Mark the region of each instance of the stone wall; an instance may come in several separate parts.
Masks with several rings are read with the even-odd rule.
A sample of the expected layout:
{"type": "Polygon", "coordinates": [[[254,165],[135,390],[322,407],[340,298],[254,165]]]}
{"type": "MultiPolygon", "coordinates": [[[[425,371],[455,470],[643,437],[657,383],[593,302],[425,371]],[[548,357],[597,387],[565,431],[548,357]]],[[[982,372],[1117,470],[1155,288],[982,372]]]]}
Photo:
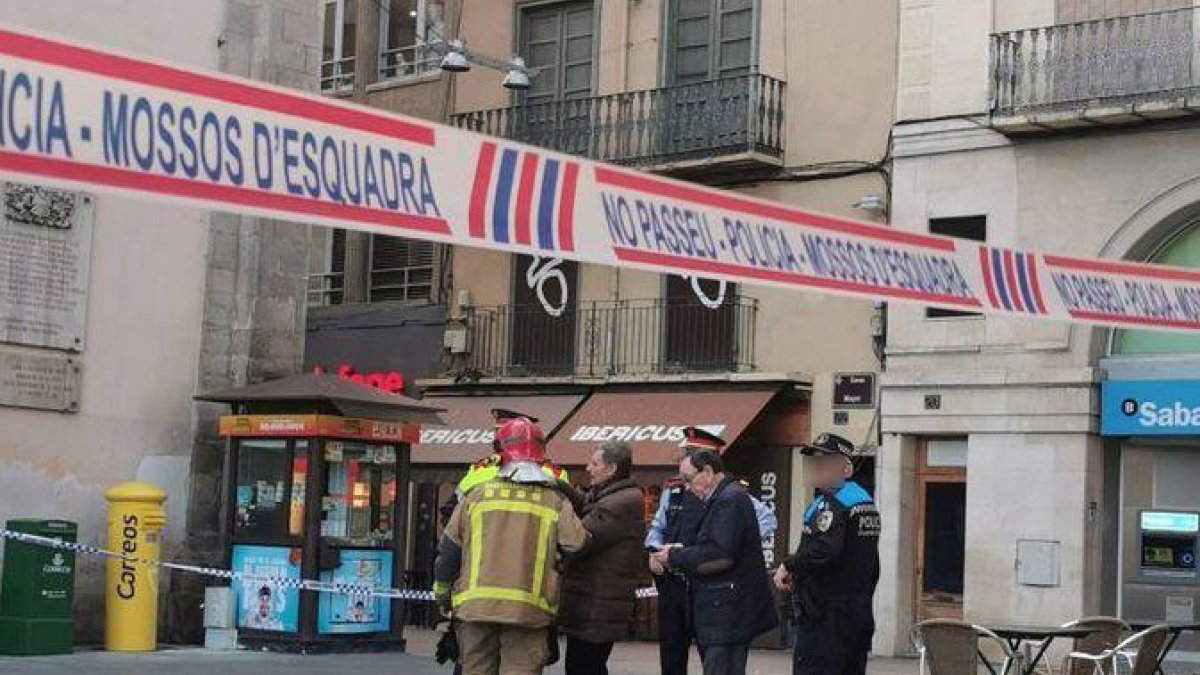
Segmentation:
{"type": "MultiPolygon", "coordinates": [[[[298,373],[302,367],[309,227],[301,224],[212,212],[209,221],[208,265],[197,393],[211,392],[298,373]]],[[[315,90],[320,66],[321,4],[305,0],[228,0],[224,30],[218,40],[222,71],[296,89],[315,90]]],[[[191,562],[221,566],[225,564],[223,539],[222,494],[224,443],[217,433],[217,418],[227,410],[226,405],[196,404],[187,541],[182,557],[191,562]]],[[[202,639],[201,607],[206,579],[190,576],[173,578],[165,607],[166,639],[173,642],[196,642],[202,639]]]]}

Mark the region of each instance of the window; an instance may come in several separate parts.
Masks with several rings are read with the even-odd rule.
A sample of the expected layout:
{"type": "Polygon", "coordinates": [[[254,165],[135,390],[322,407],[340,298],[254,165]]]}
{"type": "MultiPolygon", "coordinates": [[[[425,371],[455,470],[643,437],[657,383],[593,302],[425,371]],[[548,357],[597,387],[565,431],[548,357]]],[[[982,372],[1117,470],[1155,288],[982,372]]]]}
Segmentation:
{"type": "MultiPolygon", "coordinates": [[[[1200,336],[1190,332],[1171,332],[1167,331],[1119,329],[1114,331],[1111,353],[1115,355],[1133,356],[1138,355],[1200,354],[1200,336]]],[[[1193,223],[1181,231],[1166,239],[1148,259],[1150,263],[1195,269],[1200,267],[1200,223],[1193,223]]]]}
{"type": "Polygon", "coordinates": [[[346,253],[346,230],[338,229],[330,229],[323,232],[324,241],[312,241],[312,252],[318,256],[316,263],[310,257],[310,273],[308,279],[308,306],[323,306],[344,304],[345,265],[346,253]]]}
{"type": "MultiPolygon", "coordinates": [[[[946,236],[980,242],[986,242],[986,216],[970,216],[939,218],[930,218],[929,223],[929,230],[931,234],[946,236]]],[[[926,307],[926,318],[948,318],[979,317],[981,313],[930,307],[926,307]]]]}
{"type": "Polygon", "coordinates": [[[265,543],[276,543],[303,536],[304,528],[304,512],[308,441],[291,442],[281,439],[242,440],[239,445],[236,477],[234,535],[237,540],[265,543]]]}
{"type": "Polygon", "coordinates": [[[524,57],[528,66],[538,70],[538,76],[533,80],[532,88],[523,95],[525,104],[531,104],[587,97],[592,93],[592,82],[595,8],[592,2],[571,2],[532,7],[521,12],[519,54],[524,57]]]}
{"type": "Polygon", "coordinates": [[[410,77],[437,70],[442,50],[430,46],[444,41],[445,21],[445,6],[443,0],[380,0],[380,80],[410,77]]]}
{"type": "Polygon", "coordinates": [[[402,301],[429,301],[432,297],[435,248],[434,243],[373,234],[371,240],[369,302],[402,301]]]}
{"type": "Polygon", "coordinates": [[[308,306],[315,307],[367,302],[397,302],[423,303],[433,300],[437,244],[383,235],[348,235],[364,238],[365,245],[348,246],[346,230],[332,229],[325,232],[324,239],[315,239],[312,243],[314,251],[308,281],[308,306]]]}
{"type": "Polygon", "coordinates": [[[324,25],[320,82],[321,90],[325,92],[337,92],[352,89],[354,84],[355,58],[355,44],[357,36],[357,0],[326,0],[324,6],[324,25]]]}
{"type": "Polygon", "coordinates": [[[322,500],[321,536],[345,546],[370,547],[390,546],[395,534],[394,514],[396,494],[396,452],[394,446],[327,440],[324,447],[325,473],[325,493],[322,500]]]}
{"type": "Polygon", "coordinates": [[[687,84],[709,80],[749,74],[755,61],[753,50],[756,18],[755,0],[672,0],[669,45],[670,80],[672,84],[687,84]]]}

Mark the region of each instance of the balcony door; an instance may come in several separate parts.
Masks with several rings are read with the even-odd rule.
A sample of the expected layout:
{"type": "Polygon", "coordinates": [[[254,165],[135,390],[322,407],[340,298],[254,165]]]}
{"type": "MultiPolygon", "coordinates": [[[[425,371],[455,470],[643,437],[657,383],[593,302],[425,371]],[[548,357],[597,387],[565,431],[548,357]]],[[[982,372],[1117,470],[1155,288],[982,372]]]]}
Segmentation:
{"type": "Polygon", "coordinates": [[[545,376],[568,375],[574,372],[575,357],[578,281],[578,264],[572,261],[523,256],[514,256],[513,301],[508,315],[510,344],[508,374],[512,376],[545,376]]]}
{"type": "Polygon", "coordinates": [[[737,367],[736,339],[737,333],[737,288],[732,284],[725,285],[723,294],[719,281],[701,280],[697,282],[700,291],[706,298],[702,301],[690,278],[670,274],[667,278],[663,370],[667,372],[732,371],[737,367]]]}
{"type": "Polygon", "coordinates": [[[756,16],[755,0],[671,0],[671,19],[669,27],[668,84],[683,85],[749,74],[755,62],[754,45],[756,16]]]}
{"type": "Polygon", "coordinates": [[[586,101],[592,94],[596,6],[589,0],[538,5],[521,10],[518,54],[524,58],[528,66],[538,72],[529,90],[518,95],[518,114],[515,119],[520,140],[574,154],[586,155],[590,145],[591,114],[586,101]]]}
{"type": "Polygon", "coordinates": [[[665,121],[667,125],[666,141],[671,147],[664,149],[667,154],[705,153],[714,149],[748,144],[751,84],[750,77],[755,67],[756,0],[672,0],[667,39],[667,90],[664,110],[673,111],[665,121]]]}

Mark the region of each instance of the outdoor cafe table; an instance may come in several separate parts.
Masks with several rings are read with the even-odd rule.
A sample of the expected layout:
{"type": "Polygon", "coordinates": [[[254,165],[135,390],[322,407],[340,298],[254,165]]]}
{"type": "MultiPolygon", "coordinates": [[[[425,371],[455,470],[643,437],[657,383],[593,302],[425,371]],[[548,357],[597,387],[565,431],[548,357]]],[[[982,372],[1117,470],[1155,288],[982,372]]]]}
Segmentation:
{"type": "Polygon", "coordinates": [[[1079,627],[1014,625],[986,625],[984,626],[1006,642],[1012,652],[1017,653],[1022,642],[1036,642],[1040,643],[1036,652],[1028,663],[1019,664],[1020,672],[1024,675],[1033,675],[1036,667],[1044,657],[1050,643],[1056,638],[1068,638],[1072,639],[1085,637],[1095,632],[1095,628],[1079,627]]]}
{"type": "Polygon", "coordinates": [[[1181,622],[1159,621],[1144,619],[1126,620],[1132,630],[1141,631],[1156,625],[1163,624],[1169,628],[1169,634],[1165,646],[1156,664],[1155,671],[1158,675],[1164,675],[1163,664],[1177,641],[1184,632],[1200,632],[1200,622],[1181,622]]]}

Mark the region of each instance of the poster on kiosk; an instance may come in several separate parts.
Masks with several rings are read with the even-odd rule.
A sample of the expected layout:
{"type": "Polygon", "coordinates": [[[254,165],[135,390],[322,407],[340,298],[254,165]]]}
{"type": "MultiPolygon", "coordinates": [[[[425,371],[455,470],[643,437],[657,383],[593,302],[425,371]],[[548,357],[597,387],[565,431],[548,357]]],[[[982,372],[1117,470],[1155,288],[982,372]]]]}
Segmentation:
{"type": "Polygon", "coordinates": [[[237,545],[233,547],[232,569],[248,576],[234,586],[237,610],[236,625],[241,628],[292,633],[298,631],[299,588],[283,588],[279,580],[300,580],[299,552],[290,547],[237,545]]]}

